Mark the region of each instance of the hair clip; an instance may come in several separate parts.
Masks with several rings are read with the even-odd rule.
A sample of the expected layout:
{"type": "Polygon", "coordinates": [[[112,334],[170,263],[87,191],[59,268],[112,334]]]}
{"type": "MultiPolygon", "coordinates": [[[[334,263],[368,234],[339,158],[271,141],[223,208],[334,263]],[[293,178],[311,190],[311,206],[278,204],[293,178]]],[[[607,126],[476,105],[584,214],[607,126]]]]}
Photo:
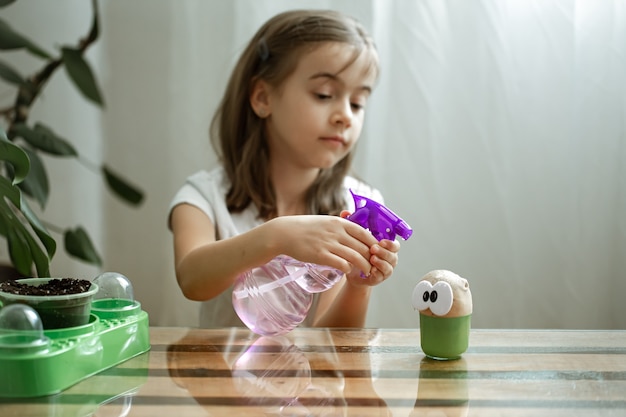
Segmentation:
{"type": "Polygon", "coordinates": [[[261,38],[257,46],[257,51],[262,62],[266,61],[269,57],[270,53],[269,54],[269,49],[266,41],[265,38],[261,38]]]}

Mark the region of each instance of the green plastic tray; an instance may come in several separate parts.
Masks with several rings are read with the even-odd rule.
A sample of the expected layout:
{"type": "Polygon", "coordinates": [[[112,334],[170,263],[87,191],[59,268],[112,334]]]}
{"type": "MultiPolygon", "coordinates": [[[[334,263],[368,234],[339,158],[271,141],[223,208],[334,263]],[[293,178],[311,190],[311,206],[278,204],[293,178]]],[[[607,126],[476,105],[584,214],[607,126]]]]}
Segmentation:
{"type": "Polygon", "coordinates": [[[5,335],[5,341],[0,344],[0,398],[15,398],[36,397],[56,394],[87,378],[150,350],[148,314],[142,310],[139,302],[130,300],[108,299],[92,301],[90,319],[87,325],[43,331],[48,340],[41,344],[26,347],[19,344],[19,334],[5,335]],[[15,347],[11,345],[11,335],[16,340],[15,347]]]}

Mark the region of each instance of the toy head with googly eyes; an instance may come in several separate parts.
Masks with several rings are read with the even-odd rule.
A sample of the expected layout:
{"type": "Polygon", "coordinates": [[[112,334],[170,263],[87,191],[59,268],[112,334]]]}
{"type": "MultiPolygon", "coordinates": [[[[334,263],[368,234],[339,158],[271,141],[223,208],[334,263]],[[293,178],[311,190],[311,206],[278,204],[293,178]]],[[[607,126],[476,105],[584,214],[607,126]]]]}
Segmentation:
{"type": "Polygon", "coordinates": [[[472,298],[468,281],[453,272],[445,270],[435,270],[426,274],[414,289],[412,299],[414,308],[422,314],[440,317],[458,317],[465,316],[472,313],[472,298]]]}
{"type": "Polygon", "coordinates": [[[459,358],[468,346],[469,340],[470,320],[473,308],[471,292],[467,280],[448,270],[435,270],[426,274],[416,285],[412,294],[413,307],[420,312],[420,333],[422,349],[426,355],[432,358],[445,360],[459,358]]]}

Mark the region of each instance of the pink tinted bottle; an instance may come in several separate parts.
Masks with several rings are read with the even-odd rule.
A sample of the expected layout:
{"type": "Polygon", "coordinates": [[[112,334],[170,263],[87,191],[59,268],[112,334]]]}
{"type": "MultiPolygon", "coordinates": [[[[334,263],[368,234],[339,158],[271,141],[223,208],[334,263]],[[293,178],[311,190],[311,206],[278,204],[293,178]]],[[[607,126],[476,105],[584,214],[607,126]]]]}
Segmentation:
{"type": "Polygon", "coordinates": [[[285,255],[279,255],[266,264],[245,272],[238,277],[234,285],[232,298],[235,311],[248,328],[259,335],[268,336],[282,335],[292,330],[305,320],[313,300],[313,294],[328,290],[343,276],[343,272],[331,267],[308,263],[304,263],[285,255]]]}

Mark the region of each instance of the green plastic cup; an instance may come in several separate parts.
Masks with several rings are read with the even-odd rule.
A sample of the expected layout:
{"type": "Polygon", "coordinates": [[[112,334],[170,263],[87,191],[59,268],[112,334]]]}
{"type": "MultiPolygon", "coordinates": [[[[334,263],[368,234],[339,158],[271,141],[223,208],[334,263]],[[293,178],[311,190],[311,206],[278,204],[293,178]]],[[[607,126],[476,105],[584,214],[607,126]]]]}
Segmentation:
{"type": "Polygon", "coordinates": [[[139,314],[141,311],[141,304],[137,301],[125,299],[116,299],[109,298],[105,299],[97,299],[92,301],[91,312],[101,319],[120,319],[139,314]]]}
{"type": "Polygon", "coordinates": [[[458,359],[467,350],[469,343],[469,337],[471,321],[471,314],[466,316],[449,318],[428,316],[420,313],[420,340],[422,349],[425,355],[431,358],[439,360],[447,360],[458,359]]]}

